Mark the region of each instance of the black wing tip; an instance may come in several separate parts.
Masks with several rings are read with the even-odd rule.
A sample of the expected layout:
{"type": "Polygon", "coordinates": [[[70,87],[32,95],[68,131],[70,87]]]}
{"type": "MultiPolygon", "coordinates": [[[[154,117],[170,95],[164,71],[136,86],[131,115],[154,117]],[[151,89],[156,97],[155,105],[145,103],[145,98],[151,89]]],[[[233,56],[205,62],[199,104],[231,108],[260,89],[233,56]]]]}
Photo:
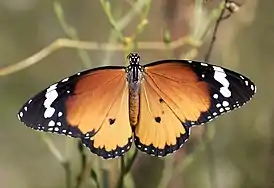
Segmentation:
{"type": "Polygon", "coordinates": [[[112,159],[120,157],[124,155],[130,150],[132,143],[132,137],[130,137],[126,145],[122,147],[117,146],[114,150],[108,151],[104,148],[106,147],[101,148],[97,148],[93,146],[94,141],[93,141],[89,139],[82,139],[82,144],[90,150],[90,151],[103,159],[112,159]]]}
{"type": "Polygon", "coordinates": [[[181,134],[180,135],[180,136],[176,138],[176,144],[174,145],[165,145],[164,149],[160,149],[154,146],[152,145],[154,144],[146,145],[141,143],[139,137],[135,136],[134,137],[135,144],[137,148],[138,149],[142,152],[143,152],[149,155],[156,157],[164,157],[173,153],[179,150],[183,145],[183,144],[187,142],[189,138],[189,131],[185,132],[187,133],[181,134]]]}
{"type": "Polygon", "coordinates": [[[190,128],[190,127],[194,127],[199,125],[203,125],[223,115],[227,114],[232,111],[235,111],[241,108],[251,101],[252,98],[254,97],[255,93],[252,95],[247,99],[241,102],[233,104],[233,105],[228,107],[224,107],[220,106],[219,111],[218,111],[211,113],[207,111],[202,113],[197,121],[189,121],[185,122],[185,125],[190,128]],[[216,114],[216,115],[214,114],[215,112],[216,114]],[[221,110],[222,108],[222,112],[221,110]]]}

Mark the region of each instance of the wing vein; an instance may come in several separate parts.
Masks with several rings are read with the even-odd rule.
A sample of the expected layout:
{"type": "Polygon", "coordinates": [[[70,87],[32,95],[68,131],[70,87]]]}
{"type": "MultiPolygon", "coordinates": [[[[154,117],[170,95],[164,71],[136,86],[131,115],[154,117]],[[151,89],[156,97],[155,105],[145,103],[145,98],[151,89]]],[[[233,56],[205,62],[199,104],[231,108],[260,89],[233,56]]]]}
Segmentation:
{"type": "MultiPolygon", "coordinates": [[[[176,103],[167,95],[159,88],[152,77],[148,74],[146,74],[149,78],[150,76],[150,78],[154,84],[159,90],[160,91],[161,91],[163,95],[165,95],[168,99],[169,97],[169,101],[170,99],[178,109],[180,109],[176,103]]],[[[170,105],[167,104],[166,101],[164,101],[165,103],[171,111],[175,114],[177,118],[181,121],[180,119],[174,111],[170,106],[170,105]]],[[[149,83],[150,82],[147,82],[148,84],[158,95],[158,96],[162,97],[161,96],[157,91],[157,90],[154,89],[149,83]]]]}
{"type": "MultiPolygon", "coordinates": [[[[109,113],[111,110],[117,99],[121,93],[122,91],[124,95],[123,89],[124,90],[123,88],[127,89],[124,87],[123,86],[120,92],[118,92],[118,93],[111,104],[102,122],[101,123],[100,127],[97,132],[98,133],[101,128],[103,123],[105,122],[107,117],[109,114],[109,113]]],[[[120,112],[122,104],[122,102],[119,110],[120,112]]],[[[120,79],[121,80],[122,79],[122,75],[120,79]]],[[[119,84],[120,82],[121,81],[118,82],[119,84]]],[[[95,133],[94,136],[96,135],[95,133]]]]}

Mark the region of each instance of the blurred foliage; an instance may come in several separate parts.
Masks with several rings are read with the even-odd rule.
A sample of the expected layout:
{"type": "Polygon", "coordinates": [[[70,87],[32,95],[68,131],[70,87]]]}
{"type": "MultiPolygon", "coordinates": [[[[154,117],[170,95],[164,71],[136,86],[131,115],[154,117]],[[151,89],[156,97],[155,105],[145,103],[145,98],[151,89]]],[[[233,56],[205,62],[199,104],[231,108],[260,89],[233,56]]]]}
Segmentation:
{"type": "Polygon", "coordinates": [[[68,0],[42,1],[28,0],[16,1],[0,0],[0,67],[0,76],[1,115],[0,124],[0,183],[2,188],[62,187],[67,188],[104,187],[126,187],[163,188],[168,187],[201,188],[243,188],[274,187],[274,141],[272,124],[273,118],[273,67],[272,62],[274,58],[273,52],[274,42],[273,34],[274,21],[272,8],[274,4],[273,0],[238,0],[240,10],[227,17],[232,12],[226,9],[224,13],[227,19],[220,21],[216,31],[215,24],[224,7],[224,0],[161,0],[157,1],[145,0],[122,0],[78,1],[68,0]],[[27,128],[17,120],[16,113],[24,101],[57,80],[72,74],[82,69],[106,65],[121,65],[126,63],[125,56],[132,51],[138,51],[141,55],[143,63],[160,59],[173,58],[196,59],[204,60],[210,57],[210,62],[228,67],[246,75],[254,80],[258,88],[258,93],[250,103],[241,109],[223,116],[205,126],[195,127],[187,144],[173,155],[160,159],[136,152],[135,147],[123,158],[105,161],[92,154],[75,139],[44,133],[37,133],[27,128]]]}

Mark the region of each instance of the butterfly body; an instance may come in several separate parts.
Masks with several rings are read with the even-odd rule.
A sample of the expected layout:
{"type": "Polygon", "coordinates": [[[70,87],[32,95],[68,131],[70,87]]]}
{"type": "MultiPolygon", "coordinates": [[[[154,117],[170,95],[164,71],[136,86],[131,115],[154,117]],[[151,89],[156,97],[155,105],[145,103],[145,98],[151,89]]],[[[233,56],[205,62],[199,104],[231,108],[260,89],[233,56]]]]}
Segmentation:
{"type": "Polygon", "coordinates": [[[246,77],[237,73],[221,67],[200,62],[181,60],[166,60],[154,62],[144,66],[140,65],[140,55],[131,53],[128,57],[130,65],[126,67],[118,66],[101,67],[79,73],[64,79],[54,84],[38,94],[23,105],[18,114],[18,118],[28,126],[36,130],[68,135],[80,139],[92,152],[104,158],[114,158],[122,155],[130,149],[133,139],[138,149],[148,154],[156,156],[164,156],[178,150],[189,138],[190,130],[193,126],[203,124],[225,113],[240,107],[250,100],[257,90],[253,82],[246,77]]]}

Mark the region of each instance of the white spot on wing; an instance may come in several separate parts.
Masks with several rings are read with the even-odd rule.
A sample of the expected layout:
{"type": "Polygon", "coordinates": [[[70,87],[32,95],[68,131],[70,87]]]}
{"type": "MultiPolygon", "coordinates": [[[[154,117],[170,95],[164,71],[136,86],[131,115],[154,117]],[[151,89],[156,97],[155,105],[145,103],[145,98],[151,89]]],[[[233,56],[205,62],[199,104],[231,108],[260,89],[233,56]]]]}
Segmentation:
{"type": "Polygon", "coordinates": [[[49,127],[53,127],[55,124],[55,123],[52,119],[48,124],[49,127]]]}
{"type": "Polygon", "coordinates": [[[220,93],[225,97],[227,98],[231,96],[231,92],[228,88],[224,87],[221,87],[220,89],[220,93]]]}
{"type": "Polygon", "coordinates": [[[25,105],[24,110],[27,111],[27,107],[25,105]]]}
{"type": "Polygon", "coordinates": [[[64,114],[62,112],[58,112],[58,117],[60,117],[64,114]]]}
{"type": "Polygon", "coordinates": [[[69,80],[69,76],[68,78],[63,79],[61,82],[65,82],[69,80]]]}
{"type": "Polygon", "coordinates": [[[23,112],[20,112],[19,115],[22,119],[23,116],[23,112]]]}
{"type": "Polygon", "coordinates": [[[208,64],[201,62],[201,65],[204,66],[208,66],[208,64]]]}
{"type": "Polygon", "coordinates": [[[222,105],[225,107],[229,106],[229,103],[227,101],[223,101],[222,105]]]}
{"type": "Polygon", "coordinates": [[[250,86],[251,90],[254,90],[254,85],[252,85],[250,86]]]}
{"type": "Polygon", "coordinates": [[[47,90],[47,92],[49,92],[53,90],[56,90],[58,83],[51,85],[47,90]]]}
{"type": "Polygon", "coordinates": [[[215,70],[214,75],[214,79],[219,82],[219,83],[223,85],[224,86],[220,88],[220,92],[223,96],[228,98],[229,97],[231,96],[231,91],[229,89],[229,82],[226,78],[226,76],[227,76],[225,72],[221,67],[213,66],[214,72],[215,70]]]}
{"type": "Polygon", "coordinates": [[[56,92],[57,84],[53,84],[55,85],[50,86],[47,90],[45,95],[46,99],[43,104],[46,109],[44,113],[44,117],[46,118],[50,118],[54,114],[55,110],[52,106],[51,108],[52,103],[57,99],[58,95],[57,90],[56,92]]]}
{"type": "Polygon", "coordinates": [[[213,97],[213,98],[218,99],[218,94],[214,94],[213,97]]]}

